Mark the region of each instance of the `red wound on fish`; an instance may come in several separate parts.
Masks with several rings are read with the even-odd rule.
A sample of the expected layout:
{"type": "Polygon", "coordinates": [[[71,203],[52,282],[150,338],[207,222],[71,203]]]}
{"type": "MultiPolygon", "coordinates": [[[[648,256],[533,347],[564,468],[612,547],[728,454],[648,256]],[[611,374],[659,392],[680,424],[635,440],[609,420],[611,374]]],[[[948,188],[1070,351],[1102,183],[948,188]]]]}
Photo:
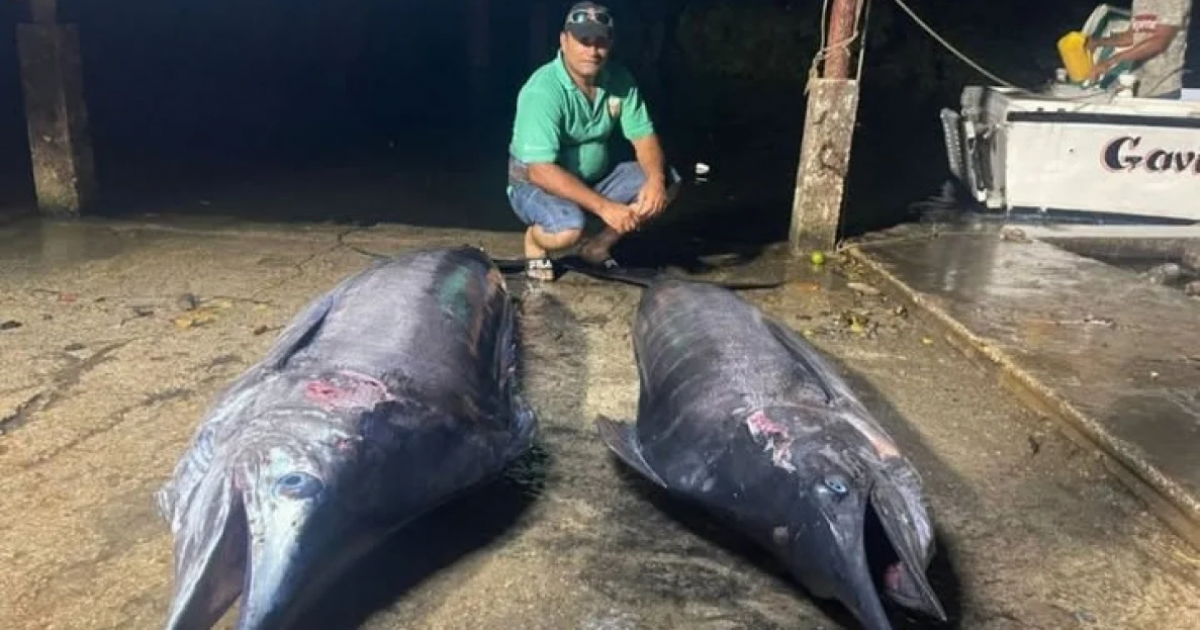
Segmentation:
{"type": "Polygon", "coordinates": [[[747,423],[750,428],[752,433],[773,436],[782,436],[786,435],[786,427],[782,424],[775,421],[770,418],[762,411],[757,411],[747,419],[747,423]]]}
{"type": "Polygon", "coordinates": [[[306,384],[306,394],[309,399],[317,402],[326,403],[336,400],[341,391],[325,381],[311,381],[306,384]]]}
{"type": "Polygon", "coordinates": [[[793,439],[789,434],[785,425],[772,419],[761,410],[753,413],[745,420],[752,437],[766,436],[767,440],[763,450],[770,452],[772,461],[775,466],[790,472],[795,472],[795,466],[790,460],[790,451],[793,439]]]}
{"type": "Polygon", "coordinates": [[[305,385],[305,394],[308,399],[328,411],[352,408],[371,408],[381,402],[394,400],[383,383],[369,376],[348,372],[341,372],[329,378],[309,381],[305,385]]]}

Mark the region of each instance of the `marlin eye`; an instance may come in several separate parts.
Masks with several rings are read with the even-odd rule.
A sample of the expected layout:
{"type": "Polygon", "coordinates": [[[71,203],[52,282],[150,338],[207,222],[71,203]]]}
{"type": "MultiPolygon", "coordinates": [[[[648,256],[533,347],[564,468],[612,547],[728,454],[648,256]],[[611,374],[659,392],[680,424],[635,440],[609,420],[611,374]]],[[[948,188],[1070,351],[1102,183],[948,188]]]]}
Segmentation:
{"type": "Polygon", "coordinates": [[[840,495],[847,493],[848,489],[844,481],[836,477],[829,477],[825,479],[825,485],[833,492],[840,495]]]}
{"type": "Polygon", "coordinates": [[[313,497],[323,489],[323,484],[321,480],[310,474],[303,472],[292,472],[280,478],[277,482],[276,489],[279,494],[294,499],[303,499],[313,497]]]}

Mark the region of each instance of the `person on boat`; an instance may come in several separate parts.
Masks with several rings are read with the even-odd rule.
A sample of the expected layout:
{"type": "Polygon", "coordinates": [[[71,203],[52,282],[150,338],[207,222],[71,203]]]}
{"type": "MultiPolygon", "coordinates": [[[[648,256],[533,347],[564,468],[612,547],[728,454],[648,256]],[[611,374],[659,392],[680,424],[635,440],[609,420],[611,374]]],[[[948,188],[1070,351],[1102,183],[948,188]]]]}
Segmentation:
{"type": "Polygon", "coordinates": [[[528,276],[536,280],[554,280],[550,254],[579,245],[578,255],[587,262],[610,268],[617,265],[609,252],[622,236],[659,217],[677,193],[681,179],[675,170],[667,167],[655,127],[632,74],[625,67],[608,59],[613,45],[614,21],[607,7],[593,2],[578,2],[570,8],[559,38],[560,47],[554,59],[535,70],[519,91],[509,152],[507,196],[514,213],[527,227],[523,240],[528,276]],[[610,166],[607,144],[617,127],[634,148],[636,159],[610,166]],[[583,239],[585,210],[600,217],[606,227],[593,238],[583,239]]]}
{"type": "Polygon", "coordinates": [[[1132,0],[1130,28],[1109,37],[1089,39],[1086,46],[1089,52],[1101,47],[1115,47],[1123,49],[1094,66],[1090,79],[1100,78],[1121,62],[1133,62],[1137,79],[1136,95],[1145,98],[1179,98],[1182,91],[1182,75],[1184,68],[1187,30],[1190,17],[1191,0],[1132,0]]]}

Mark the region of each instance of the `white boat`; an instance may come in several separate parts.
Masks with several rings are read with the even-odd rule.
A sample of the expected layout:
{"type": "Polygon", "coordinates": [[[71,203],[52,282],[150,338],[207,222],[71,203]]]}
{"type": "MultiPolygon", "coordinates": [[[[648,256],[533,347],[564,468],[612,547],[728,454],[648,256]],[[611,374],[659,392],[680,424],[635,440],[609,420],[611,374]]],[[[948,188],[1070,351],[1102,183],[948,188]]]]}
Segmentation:
{"type": "MultiPolygon", "coordinates": [[[[1094,87],[1069,82],[1061,69],[1056,80],[1041,93],[999,86],[969,86],[962,92],[960,112],[944,108],[941,113],[949,168],[959,188],[989,211],[1014,215],[1042,215],[1041,219],[1106,223],[1200,223],[1200,90],[1186,89],[1180,99],[1136,98],[1129,91],[1131,75],[1114,76],[1094,87]]],[[[1100,4],[1080,31],[1091,38],[1127,28],[1130,12],[1100,4]]],[[[1097,49],[1093,56],[1096,61],[1113,52],[1097,49]]]]}

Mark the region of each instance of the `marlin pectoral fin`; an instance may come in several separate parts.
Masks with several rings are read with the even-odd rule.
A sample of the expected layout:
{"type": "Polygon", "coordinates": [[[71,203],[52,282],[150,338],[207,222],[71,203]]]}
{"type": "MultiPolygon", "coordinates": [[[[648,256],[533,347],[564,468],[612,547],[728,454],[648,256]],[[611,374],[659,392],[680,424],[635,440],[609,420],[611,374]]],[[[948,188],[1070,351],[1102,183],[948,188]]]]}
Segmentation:
{"type": "Polygon", "coordinates": [[[779,343],[785,347],[798,363],[802,364],[806,371],[810,373],[815,381],[825,393],[830,403],[847,398],[854,400],[853,396],[849,396],[837,387],[839,376],[832,366],[817,354],[815,350],[802,341],[797,333],[780,322],[769,316],[763,315],[763,322],[779,343]]]}
{"type": "Polygon", "coordinates": [[[651,481],[664,488],[668,487],[658,474],[651,468],[642,455],[640,445],[632,424],[625,422],[619,422],[600,415],[595,421],[600,438],[613,453],[626,464],[651,481]]]}
{"type": "Polygon", "coordinates": [[[272,370],[281,369],[294,354],[307,345],[321,327],[326,317],[341,294],[341,286],[306,305],[304,309],[280,335],[269,352],[259,365],[272,370]]]}
{"type": "Polygon", "coordinates": [[[503,275],[508,275],[518,273],[523,273],[526,269],[526,261],[519,259],[512,259],[492,258],[492,262],[496,265],[503,275]]]}
{"type": "Polygon", "coordinates": [[[590,263],[577,255],[563,256],[557,263],[563,267],[601,280],[612,280],[646,288],[661,280],[676,279],[699,284],[718,286],[732,291],[774,288],[783,285],[785,281],[761,282],[737,282],[706,280],[692,277],[680,277],[657,268],[617,267],[610,268],[590,263]]]}
{"type": "MultiPolygon", "coordinates": [[[[657,270],[638,268],[606,268],[586,262],[583,258],[577,255],[567,255],[555,260],[555,265],[563,269],[575,271],[594,278],[604,280],[613,280],[642,287],[647,287],[662,274],[657,270]]],[[[493,262],[504,275],[524,273],[526,266],[526,261],[519,259],[499,259],[493,258],[493,262]]]]}
{"type": "Polygon", "coordinates": [[[906,522],[904,500],[899,491],[893,484],[881,479],[876,482],[871,492],[871,502],[890,542],[899,559],[900,571],[897,588],[888,591],[889,596],[904,606],[919,610],[945,623],[948,618],[944,608],[926,576],[927,561],[918,533],[913,524],[906,522]]]}
{"type": "MultiPolygon", "coordinates": [[[[610,280],[645,288],[660,280],[676,277],[657,268],[621,267],[610,268],[590,263],[576,254],[561,257],[555,261],[556,266],[601,280],[610,280]]],[[[786,281],[756,282],[733,282],[705,280],[694,278],[679,278],[687,281],[702,284],[714,285],[734,291],[776,288],[783,285],[786,281]]],[[[494,259],[492,260],[504,275],[524,273],[526,267],[525,261],[518,259],[494,259]]]]}
{"type": "Polygon", "coordinates": [[[579,255],[568,255],[559,259],[557,263],[564,268],[601,280],[613,280],[641,287],[647,287],[662,275],[662,271],[656,269],[617,267],[606,267],[588,262],[579,255]]]}

